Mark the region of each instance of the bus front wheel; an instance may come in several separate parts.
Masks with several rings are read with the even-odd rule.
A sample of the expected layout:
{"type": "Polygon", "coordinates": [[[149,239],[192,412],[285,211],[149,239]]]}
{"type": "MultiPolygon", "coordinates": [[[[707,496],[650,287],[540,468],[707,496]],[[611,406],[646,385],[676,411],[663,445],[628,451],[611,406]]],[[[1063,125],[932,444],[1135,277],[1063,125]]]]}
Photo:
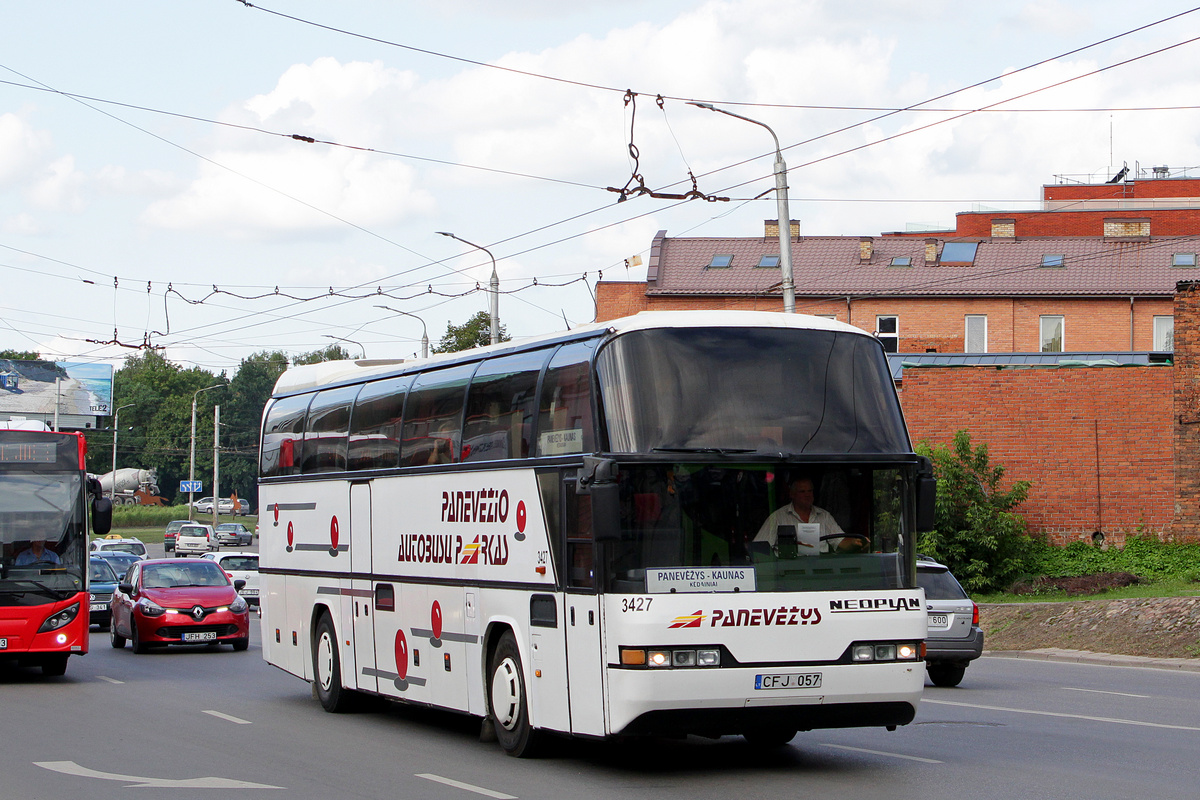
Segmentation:
{"type": "Polygon", "coordinates": [[[332,713],[339,713],[349,710],[352,692],[343,687],[340,669],[340,657],[337,639],[333,624],[328,615],[323,614],[316,628],[312,645],[314,684],[314,693],[325,710],[332,713]]]}
{"type": "Polygon", "coordinates": [[[55,677],[64,675],[66,670],[69,654],[55,654],[57,655],[46,656],[41,663],[41,669],[44,676],[51,677],[55,677]]]}
{"type": "Polygon", "coordinates": [[[490,673],[489,693],[490,709],[498,742],[507,754],[516,757],[530,757],[535,753],[538,743],[538,736],[529,723],[528,710],[528,700],[519,651],[515,637],[510,631],[503,634],[493,652],[490,662],[490,673]]]}

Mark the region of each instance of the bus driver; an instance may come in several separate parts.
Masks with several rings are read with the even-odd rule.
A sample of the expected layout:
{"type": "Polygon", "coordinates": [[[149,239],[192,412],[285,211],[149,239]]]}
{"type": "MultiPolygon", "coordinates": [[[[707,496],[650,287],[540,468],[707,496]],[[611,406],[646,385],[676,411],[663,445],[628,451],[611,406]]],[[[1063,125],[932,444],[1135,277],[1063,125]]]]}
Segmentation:
{"type": "Polygon", "coordinates": [[[797,534],[797,550],[800,554],[809,555],[833,552],[854,552],[861,549],[861,542],[851,537],[825,539],[826,535],[835,537],[843,532],[831,513],[813,504],[815,495],[813,481],[806,477],[793,477],[789,484],[789,497],[791,501],[768,516],[754,538],[754,542],[768,542],[774,549],[777,544],[778,527],[783,525],[814,524],[819,525],[819,544],[807,541],[797,534]]]}

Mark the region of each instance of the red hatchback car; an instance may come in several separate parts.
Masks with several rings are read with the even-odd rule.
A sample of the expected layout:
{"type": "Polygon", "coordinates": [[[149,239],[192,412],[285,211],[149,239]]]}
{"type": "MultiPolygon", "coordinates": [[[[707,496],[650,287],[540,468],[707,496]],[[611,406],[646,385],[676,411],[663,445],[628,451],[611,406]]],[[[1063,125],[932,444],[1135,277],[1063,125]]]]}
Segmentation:
{"type": "Polygon", "coordinates": [[[160,559],[143,561],[136,564],[114,593],[111,602],[112,621],[110,631],[112,647],[123,648],[128,638],[135,653],[145,653],[150,647],[177,644],[228,643],[241,652],[249,647],[249,617],[247,602],[237,594],[237,581],[232,583],[219,565],[206,559],[160,559]]]}

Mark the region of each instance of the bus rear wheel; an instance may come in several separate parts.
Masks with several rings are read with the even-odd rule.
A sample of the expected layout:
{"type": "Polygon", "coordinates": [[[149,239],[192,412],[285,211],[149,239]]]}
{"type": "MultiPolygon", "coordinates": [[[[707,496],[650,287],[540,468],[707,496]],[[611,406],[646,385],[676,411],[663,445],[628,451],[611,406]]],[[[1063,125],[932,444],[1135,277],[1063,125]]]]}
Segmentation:
{"type": "Polygon", "coordinates": [[[516,757],[529,757],[535,754],[539,744],[539,735],[530,725],[528,715],[528,701],[519,651],[515,637],[510,631],[502,635],[490,659],[489,704],[498,742],[508,755],[516,757]]]}
{"type": "Polygon", "coordinates": [[[315,631],[312,646],[314,685],[314,693],[324,709],[331,713],[340,713],[350,710],[353,696],[353,691],[343,688],[337,636],[332,622],[327,614],[322,614],[315,631]]]}

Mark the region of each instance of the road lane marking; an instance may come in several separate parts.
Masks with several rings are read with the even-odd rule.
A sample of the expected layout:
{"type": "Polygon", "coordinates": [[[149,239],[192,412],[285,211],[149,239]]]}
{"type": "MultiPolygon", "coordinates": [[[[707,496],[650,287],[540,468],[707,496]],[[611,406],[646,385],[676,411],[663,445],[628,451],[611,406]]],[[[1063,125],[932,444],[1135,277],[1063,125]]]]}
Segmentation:
{"type": "Polygon", "coordinates": [[[117,685],[123,685],[125,681],[121,681],[107,676],[101,675],[97,675],[96,678],[117,685]]]}
{"type": "Polygon", "coordinates": [[[516,796],[511,795],[487,789],[470,784],[458,781],[433,774],[425,773],[414,776],[449,786],[500,800],[517,800],[516,796]]]}
{"type": "Polygon", "coordinates": [[[942,761],[921,757],[889,752],[873,750],[862,748],[830,743],[821,743],[822,746],[856,752],[910,760],[932,764],[942,764],[942,761]]]}
{"type": "Polygon", "coordinates": [[[1137,694],[1100,690],[1072,687],[1062,687],[1066,690],[1094,693],[1143,699],[1147,699],[1151,696],[1137,694]]]}
{"type": "Polygon", "coordinates": [[[1024,709],[964,703],[951,701],[933,700],[922,698],[922,704],[926,703],[1005,712],[1102,722],[1175,730],[1200,731],[1200,727],[1168,724],[1125,719],[1024,709]]]}
{"type": "Polygon", "coordinates": [[[52,771],[80,777],[87,777],[113,781],[127,782],[127,788],[139,787],[168,788],[267,789],[282,789],[283,787],[216,777],[206,777],[176,780],[172,779],[143,777],[103,772],[83,767],[72,761],[55,761],[51,762],[32,762],[37,766],[52,771]]]}
{"type": "Polygon", "coordinates": [[[253,724],[249,721],[213,710],[204,710],[203,713],[231,722],[238,724],[253,724]]]}

